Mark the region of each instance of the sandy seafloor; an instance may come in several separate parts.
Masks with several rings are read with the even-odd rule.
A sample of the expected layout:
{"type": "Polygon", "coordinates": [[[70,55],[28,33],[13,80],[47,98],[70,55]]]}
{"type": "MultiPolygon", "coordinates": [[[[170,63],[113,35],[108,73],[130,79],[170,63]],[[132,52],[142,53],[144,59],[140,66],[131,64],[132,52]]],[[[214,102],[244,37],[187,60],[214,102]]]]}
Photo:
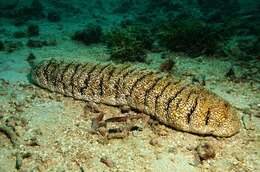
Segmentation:
{"type": "MultiPolygon", "coordinates": [[[[57,46],[52,46],[32,49],[25,46],[11,53],[0,52],[0,124],[12,126],[20,143],[18,146],[14,146],[4,132],[0,132],[0,172],[21,171],[139,171],[182,171],[242,171],[260,171],[260,106],[259,61],[240,62],[232,60],[232,58],[211,58],[205,57],[191,58],[169,52],[168,56],[177,62],[172,71],[172,75],[189,80],[193,77],[200,78],[203,74],[206,78],[206,87],[227,100],[238,109],[242,124],[241,131],[233,137],[227,138],[203,137],[174,130],[159,124],[148,125],[144,126],[142,131],[132,131],[127,138],[106,140],[99,135],[90,133],[91,121],[97,114],[86,108],[84,102],[50,92],[36,86],[29,82],[28,77],[30,66],[26,60],[29,53],[33,53],[39,60],[52,58],[61,59],[72,59],[78,61],[106,61],[110,58],[106,47],[99,45],[86,46],[70,40],[71,33],[77,29],[71,22],[59,24],[44,22],[35,23],[41,27],[40,39],[57,38],[57,46]],[[214,158],[202,161],[198,159],[196,147],[204,143],[210,144],[216,154],[214,158]],[[237,79],[231,80],[224,76],[233,65],[237,79]],[[19,171],[15,167],[22,161],[19,171]],[[102,162],[101,159],[107,159],[108,165],[102,162]],[[243,75],[250,76],[246,79],[241,79],[243,75]],[[17,159],[18,155],[22,155],[22,160],[17,159]]],[[[147,60],[147,64],[141,64],[157,71],[162,61],[160,54],[150,53],[147,60]]],[[[121,113],[118,108],[101,106],[106,115],[117,115],[121,113]]],[[[12,39],[9,32],[16,30],[11,24],[4,24],[6,32],[0,36],[12,39]]],[[[26,42],[23,38],[19,41],[26,42]]],[[[78,23],[73,22],[78,27],[78,23]]]]}

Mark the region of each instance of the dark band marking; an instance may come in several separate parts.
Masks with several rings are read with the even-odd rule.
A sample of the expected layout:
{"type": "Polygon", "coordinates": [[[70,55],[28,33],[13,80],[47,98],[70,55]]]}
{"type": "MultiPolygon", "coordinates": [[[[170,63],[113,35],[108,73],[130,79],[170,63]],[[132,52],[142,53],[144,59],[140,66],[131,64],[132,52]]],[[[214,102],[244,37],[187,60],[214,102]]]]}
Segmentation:
{"type": "Polygon", "coordinates": [[[115,66],[112,66],[112,70],[110,70],[108,74],[108,78],[107,81],[109,82],[114,73],[116,69],[115,66]]]}
{"type": "Polygon", "coordinates": [[[72,95],[76,94],[75,93],[75,89],[74,89],[76,85],[74,84],[75,76],[80,68],[81,64],[77,64],[75,67],[74,72],[71,77],[70,82],[71,87],[72,85],[72,95]]]}
{"type": "Polygon", "coordinates": [[[123,68],[122,67],[122,71],[121,69],[117,75],[118,76],[119,76],[127,69],[131,67],[131,65],[128,65],[126,66],[123,68]]]}
{"type": "MultiPolygon", "coordinates": [[[[129,71],[126,72],[128,73],[123,74],[122,78],[119,77],[116,82],[115,87],[115,94],[116,92],[115,98],[118,98],[119,96],[119,85],[121,80],[123,80],[124,82],[125,77],[134,72],[135,71],[137,70],[134,68],[129,71]]],[[[125,71],[127,69],[126,67],[125,71]]]]}
{"type": "Polygon", "coordinates": [[[183,100],[183,96],[180,96],[180,99],[177,101],[175,110],[178,111],[179,110],[179,106],[182,101],[187,102],[188,102],[188,101],[190,97],[194,92],[195,91],[190,91],[189,94],[190,95],[188,95],[186,100],[183,100]]]}
{"type": "Polygon", "coordinates": [[[47,80],[50,85],[54,84],[53,83],[52,78],[56,76],[54,76],[54,71],[56,68],[57,63],[54,61],[52,61],[54,62],[50,64],[47,70],[47,74],[48,72],[47,76],[47,80]]]}
{"type": "Polygon", "coordinates": [[[59,69],[59,62],[54,60],[52,60],[52,64],[50,64],[48,71],[47,70],[48,75],[47,79],[49,84],[53,86],[54,86],[57,75],[56,77],[57,74],[56,73],[57,69],[59,69]]]}
{"type": "Polygon", "coordinates": [[[136,80],[130,89],[129,94],[131,97],[133,92],[133,91],[135,87],[136,87],[138,83],[145,79],[147,77],[153,74],[153,72],[148,72],[150,73],[144,73],[141,77],[136,80]]]}
{"type": "Polygon", "coordinates": [[[131,67],[130,63],[129,65],[123,67],[122,70],[117,74],[120,75],[127,69],[131,67]]]}
{"type": "MultiPolygon", "coordinates": [[[[123,81],[123,88],[127,87],[124,85],[126,85],[125,78],[132,74],[132,73],[137,72],[141,72],[147,69],[142,69],[138,70],[135,68],[133,69],[128,72],[124,74],[122,78],[120,78],[118,79],[123,81]]],[[[138,75],[140,76],[142,74],[139,73],[138,75]]]]}
{"type": "Polygon", "coordinates": [[[134,68],[129,71],[126,72],[128,73],[123,74],[122,79],[124,79],[129,75],[135,71],[136,71],[136,68],[134,68]]]}
{"type": "Polygon", "coordinates": [[[154,88],[163,78],[164,77],[161,77],[157,78],[153,84],[149,89],[145,91],[144,105],[146,108],[148,104],[147,99],[147,98],[150,93],[154,88]]]}
{"type": "Polygon", "coordinates": [[[54,87],[58,86],[57,85],[58,74],[61,68],[62,63],[60,62],[58,63],[56,63],[56,65],[53,71],[52,76],[52,82],[54,87]]]}
{"type": "Polygon", "coordinates": [[[91,75],[97,67],[97,66],[101,64],[95,64],[87,74],[87,77],[84,81],[85,86],[81,87],[80,90],[81,95],[85,94],[84,93],[84,90],[88,88],[90,77],[91,75]]]}
{"type": "Polygon", "coordinates": [[[104,76],[104,74],[102,74],[105,69],[111,66],[111,64],[106,65],[104,68],[101,69],[100,74],[101,76],[99,84],[99,94],[101,97],[104,93],[103,86],[104,82],[103,84],[104,76]]]}
{"type": "MultiPolygon", "coordinates": [[[[165,108],[166,112],[166,117],[168,120],[170,113],[169,112],[169,108],[172,101],[174,101],[177,96],[178,98],[178,94],[179,96],[183,91],[184,90],[188,87],[185,86],[183,87],[179,90],[176,92],[174,96],[170,97],[167,103],[166,110],[165,108]]],[[[178,104],[180,101],[179,99],[179,102],[177,104],[178,107],[179,105],[178,104]]],[[[177,109],[176,107],[175,112],[177,109]]]]}
{"type": "Polygon", "coordinates": [[[187,115],[187,123],[189,124],[191,122],[191,118],[193,115],[193,114],[195,111],[197,107],[198,103],[198,95],[195,99],[195,102],[192,106],[188,114],[187,115]]]}
{"type": "Polygon", "coordinates": [[[83,65],[81,73],[79,74],[78,78],[81,78],[84,73],[87,69],[85,68],[90,64],[88,63],[87,63],[83,65]]]}
{"type": "Polygon", "coordinates": [[[67,73],[71,65],[73,65],[73,62],[70,63],[66,66],[62,72],[61,79],[62,84],[63,82],[63,89],[65,92],[66,87],[67,87],[65,82],[64,81],[65,74],[67,73]]]}
{"type": "Polygon", "coordinates": [[[102,77],[99,83],[99,88],[100,90],[99,95],[102,96],[103,96],[104,93],[103,88],[103,77],[102,77]]]}
{"type": "Polygon", "coordinates": [[[155,103],[155,112],[156,114],[158,107],[157,109],[158,105],[158,102],[159,98],[163,95],[164,91],[173,83],[169,82],[168,82],[166,86],[164,86],[162,90],[158,96],[156,96],[155,103]]]}
{"type": "Polygon", "coordinates": [[[58,85],[59,77],[58,76],[60,75],[62,68],[63,62],[60,62],[56,68],[54,72],[55,73],[55,77],[53,85],[56,87],[58,85]]]}
{"type": "Polygon", "coordinates": [[[43,75],[46,80],[46,81],[48,85],[48,69],[52,63],[54,61],[49,61],[47,62],[49,63],[45,64],[45,68],[43,70],[43,75]]]}
{"type": "Polygon", "coordinates": [[[208,125],[210,117],[210,109],[208,109],[205,119],[205,125],[208,125]]]}

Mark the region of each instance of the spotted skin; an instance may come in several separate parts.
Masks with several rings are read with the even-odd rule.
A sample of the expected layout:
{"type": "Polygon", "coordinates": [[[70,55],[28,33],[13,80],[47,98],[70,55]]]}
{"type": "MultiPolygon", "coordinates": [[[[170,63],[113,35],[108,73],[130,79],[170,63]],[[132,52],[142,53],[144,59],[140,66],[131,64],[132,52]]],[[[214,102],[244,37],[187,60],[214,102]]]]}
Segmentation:
{"type": "Polygon", "coordinates": [[[117,65],[109,63],[101,64],[88,63],[84,64],[73,62],[69,63],[62,61],[51,60],[44,61],[36,65],[32,70],[31,74],[33,82],[42,88],[81,100],[122,107],[123,106],[128,106],[131,108],[147,114],[153,117],[162,123],[175,129],[200,135],[211,135],[221,137],[229,137],[237,133],[240,128],[240,122],[237,114],[230,104],[215,94],[202,87],[184,83],[176,80],[171,76],[166,74],[130,65],[117,65]]]}

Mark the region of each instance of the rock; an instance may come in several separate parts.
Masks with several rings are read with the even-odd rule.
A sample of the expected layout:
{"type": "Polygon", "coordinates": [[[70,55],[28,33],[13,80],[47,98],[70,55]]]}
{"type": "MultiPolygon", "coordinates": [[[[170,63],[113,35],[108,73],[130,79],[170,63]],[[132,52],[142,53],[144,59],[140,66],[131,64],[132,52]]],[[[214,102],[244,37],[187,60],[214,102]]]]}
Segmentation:
{"type": "Polygon", "coordinates": [[[216,154],[214,149],[211,145],[207,143],[202,143],[204,144],[200,144],[195,148],[197,149],[195,149],[200,159],[200,161],[202,161],[214,158],[216,154]]]}
{"type": "Polygon", "coordinates": [[[106,165],[106,166],[111,168],[115,166],[114,162],[109,158],[105,156],[106,157],[101,157],[100,162],[101,162],[106,165]]]}

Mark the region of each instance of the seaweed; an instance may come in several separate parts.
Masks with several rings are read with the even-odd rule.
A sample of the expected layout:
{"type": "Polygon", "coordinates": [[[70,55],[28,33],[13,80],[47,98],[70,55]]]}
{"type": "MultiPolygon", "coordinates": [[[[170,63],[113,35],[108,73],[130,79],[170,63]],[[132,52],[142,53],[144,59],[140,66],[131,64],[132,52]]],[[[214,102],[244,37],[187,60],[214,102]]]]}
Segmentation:
{"type": "Polygon", "coordinates": [[[48,12],[48,13],[47,17],[50,22],[59,22],[61,19],[60,15],[55,11],[52,11],[48,12]]]}
{"type": "Polygon", "coordinates": [[[122,47],[115,47],[111,49],[111,59],[115,60],[126,61],[135,61],[144,62],[146,57],[146,53],[144,49],[141,44],[137,43],[136,43],[122,47]]]}
{"type": "Polygon", "coordinates": [[[151,50],[154,40],[153,41],[150,31],[146,28],[141,26],[137,26],[129,25],[131,26],[126,26],[126,28],[116,28],[109,32],[105,34],[105,42],[110,49],[111,51],[111,58],[113,59],[117,59],[123,61],[138,61],[142,62],[145,60],[146,54],[146,50],[151,50]]]}
{"type": "Polygon", "coordinates": [[[103,34],[101,26],[93,24],[89,24],[88,27],[87,27],[80,31],[76,31],[72,37],[72,40],[76,40],[77,41],[82,42],[86,45],[88,45],[101,42],[103,34]]]}
{"type": "Polygon", "coordinates": [[[3,51],[5,48],[3,41],[0,40],[0,51],[3,51]]]}
{"type": "Polygon", "coordinates": [[[182,52],[186,53],[191,56],[198,56],[203,54],[210,55],[215,54],[218,47],[218,43],[221,39],[221,35],[218,34],[219,30],[213,25],[208,24],[200,20],[190,19],[184,20],[179,20],[172,22],[167,22],[161,26],[158,35],[159,43],[170,50],[178,52],[182,52]]]}
{"type": "Polygon", "coordinates": [[[131,0],[123,0],[118,6],[114,8],[113,13],[127,13],[133,6],[133,1],[131,0]]]}
{"type": "Polygon", "coordinates": [[[17,31],[13,33],[14,38],[23,38],[27,36],[27,33],[23,31],[17,31]]]}
{"type": "Polygon", "coordinates": [[[25,23],[29,20],[33,19],[37,19],[44,18],[45,16],[43,12],[43,8],[44,10],[42,3],[38,0],[33,0],[30,6],[29,7],[25,7],[19,8],[11,12],[9,15],[15,19],[15,25],[21,25],[25,23]]]}
{"type": "Polygon", "coordinates": [[[38,39],[29,39],[26,44],[28,47],[33,48],[40,48],[46,46],[53,46],[57,45],[57,43],[55,39],[42,40],[38,39]]]}
{"type": "Polygon", "coordinates": [[[181,4],[179,3],[181,2],[174,2],[171,0],[159,0],[161,1],[155,0],[150,0],[147,7],[147,12],[151,12],[156,9],[161,9],[165,11],[166,12],[173,11],[177,11],[182,9],[183,8],[181,4]]]}
{"type": "Polygon", "coordinates": [[[208,21],[217,22],[217,21],[221,21],[225,18],[229,16],[233,16],[234,14],[240,10],[240,5],[238,0],[201,0],[197,0],[199,7],[201,11],[205,16],[208,21]]]}
{"type": "Polygon", "coordinates": [[[28,24],[27,30],[27,34],[29,37],[38,36],[39,34],[39,26],[34,24],[30,24],[29,26],[28,24]]]}

